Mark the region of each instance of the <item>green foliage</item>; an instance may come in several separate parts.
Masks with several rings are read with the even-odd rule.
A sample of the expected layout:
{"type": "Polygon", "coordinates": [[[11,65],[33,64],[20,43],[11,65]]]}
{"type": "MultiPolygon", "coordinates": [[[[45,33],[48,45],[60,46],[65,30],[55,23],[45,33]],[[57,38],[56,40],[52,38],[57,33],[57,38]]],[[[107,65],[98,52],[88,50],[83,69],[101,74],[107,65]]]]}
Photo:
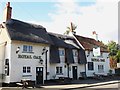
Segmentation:
{"type": "Polygon", "coordinates": [[[118,61],[116,62],[120,62],[120,51],[119,49],[115,57],[115,59],[118,61]]]}
{"type": "Polygon", "coordinates": [[[111,41],[108,43],[108,50],[110,51],[109,55],[111,56],[115,56],[116,55],[118,50],[117,46],[119,46],[115,43],[117,42],[111,41]]]}
{"type": "Polygon", "coordinates": [[[114,41],[110,41],[107,46],[108,46],[108,50],[110,51],[109,56],[113,57],[116,61],[117,59],[117,62],[120,62],[120,54],[119,45],[114,41]]]}
{"type": "Polygon", "coordinates": [[[67,27],[67,29],[65,33],[63,33],[67,35],[71,32],[70,31],[73,33],[77,33],[75,31],[77,27],[76,25],[71,22],[71,26],[69,27],[67,27]]]}

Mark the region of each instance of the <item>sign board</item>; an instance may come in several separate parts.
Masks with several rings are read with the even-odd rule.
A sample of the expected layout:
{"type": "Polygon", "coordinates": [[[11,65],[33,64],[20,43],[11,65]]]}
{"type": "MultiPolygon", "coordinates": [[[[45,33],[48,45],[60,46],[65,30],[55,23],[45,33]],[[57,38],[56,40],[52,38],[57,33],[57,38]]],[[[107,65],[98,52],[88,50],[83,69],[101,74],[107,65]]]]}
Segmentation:
{"type": "Polygon", "coordinates": [[[98,48],[93,48],[93,53],[94,57],[97,57],[101,55],[100,51],[100,47],[96,47],[98,48]]]}

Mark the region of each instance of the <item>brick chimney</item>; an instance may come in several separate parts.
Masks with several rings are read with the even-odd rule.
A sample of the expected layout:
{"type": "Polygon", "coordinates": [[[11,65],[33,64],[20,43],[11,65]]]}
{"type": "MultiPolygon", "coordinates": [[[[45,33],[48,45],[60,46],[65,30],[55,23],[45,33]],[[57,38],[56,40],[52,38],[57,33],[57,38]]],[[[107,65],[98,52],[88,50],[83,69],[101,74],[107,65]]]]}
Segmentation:
{"type": "Polygon", "coordinates": [[[10,7],[10,3],[9,1],[6,5],[5,9],[4,10],[4,14],[3,18],[4,22],[5,22],[10,19],[11,19],[12,9],[12,7],[10,7]]]}

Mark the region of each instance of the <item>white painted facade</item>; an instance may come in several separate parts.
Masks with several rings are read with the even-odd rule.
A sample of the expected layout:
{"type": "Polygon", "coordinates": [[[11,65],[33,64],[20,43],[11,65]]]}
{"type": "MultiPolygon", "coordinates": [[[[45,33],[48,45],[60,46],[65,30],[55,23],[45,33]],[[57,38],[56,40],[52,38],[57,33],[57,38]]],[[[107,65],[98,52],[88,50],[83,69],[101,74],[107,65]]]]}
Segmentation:
{"type": "MultiPolygon", "coordinates": [[[[48,56],[47,61],[48,64],[47,65],[48,68],[47,69],[48,72],[50,72],[49,69],[49,48],[48,44],[47,46],[43,44],[37,44],[25,42],[13,41],[11,45],[10,43],[7,48],[6,46],[6,54],[5,58],[8,59],[9,59],[9,65],[10,63],[9,70],[9,76],[7,76],[5,77],[5,81],[3,81],[7,83],[12,82],[20,82],[20,80],[25,79],[29,79],[35,81],[36,81],[36,67],[43,67],[43,79],[44,81],[46,76],[45,63],[45,55],[42,55],[42,50],[45,46],[48,51],[47,56],[48,56]],[[23,45],[28,45],[29,47],[29,45],[33,47],[33,53],[24,53],[23,50],[23,45]],[[30,73],[23,73],[23,67],[30,67],[31,69],[30,73]],[[39,63],[40,59],[34,59],[34,56],[41,56],[41,57],[43,60],[43,64],[39,63]],[[29,58],[18,58],[19,55],[25,55],[33,57],[31,59],[29,58]],[[20,50],[17,55],[16,52],[16,51],[19,46],[20,48],[20,50]]],[[[48,80],[50,79],[49,75],[47,76],[48,80]]]]}
{"type": "Polygon", "coordinates": [[[101,52],[102,55],[98,57],[94,57],[93,55],[93,51],[89,51],[89,54],[88,51],[86,51],[87,64],[86,65],[86,73],[87,77],[89,77],[93,76],[93,73],[98,74],[107,75],[109,72],[110,68],[108,54],[110,53],[106,52],[101,52]],[[89,70],[88,67],[88,62],[93,62],[93,70],[89,70]],[[99,61],[92,61],[92,59],[96,59],[99,61]],[[103,66],[102,70],[101,67],[101,66],[103,66]],[[100,69],[97,68],[99,67],[100,69]],[[102,60],[104,61],[101,61],[102,60]],[[98,66],[98,65],[99,65],[100,66],[98,66]]]}
{"type": "Polygon", "coordinates": [[[117,68],[120,68],[120,63],[117,63],[117,68]]]}
{"type": "MultiPolygon", "coordinates": [[[[78,56],[73,55],[74,57],[74,62],[76,63],[72,64],[69,64],[69,66],[65,63],[65,55],[61,56],[60,54],[60,63],[54,64],[50,64],[50,78],[53,79],[59,79],[61,77],[66,77],[73,78],[73,68],[72,70],[73,66],[77,66],[77,80],[80,76],[81,78],[80,72],[85,72],[85,65],[83,64],[78,64],[78,56]],[[62,67],[62,73],[58,74],[56,74],[56,67],[62,67]],[[69,71],[69,76],[68,74],[69,71]],[[67,68],[69,67],[69,69],[67,68]]],[[[59,48],[59,50],[61,50],[65,51],[64,48],[59,48]]],[[[73,49],[73,53],[77,50],[73,49]]]]}
{"type": "MultiPolygon", "coordinates": [[[[5,77],[3,81],[3,82],[7,83],[14,82],[19,82],[23,79],[30,79],[35,81],[36,79],[36,67],[43,67],[43,81],[46,80],[45,75],[46,75],[45,64],[45,57],[44,53],[42,56],[42,51],[45,46],[47,51],[48,49],[47,58],[47,71],[50,72],[49,65],[49,45],[43,44],[32,43],[28,42],[18,41],[11,41],[9,37],[9,35],[6,29],[7,28],[5,28],[1,29],[0,39],[1,37],[0,44],[1,42],[0,47],[0,74],[5,74],[5,60],[8,59],[9,61],[9,75],[5,75],[5,77]],[[23,51],[23,45],[25,45],[32,46],[33,48],[33,53],[26,52],[25,54],[23,51]],[[23,67],[25,66],[29,66],[31,68],[30,73],[23,73],[23,67]],[[32,57],[31,59],[25,58],[18,58],[19,55],[27,55],[32,57]],[[42,60],[43,60],[43,64],[39,63],[40,59],[36,59],[32,58],[35,56],[41,56],[42,60]],[[18,47],[20,47],[20,50],[17,54],[16,51],[18,47]]],[[[47,79],[49,80],[50,79],[50,75],[47,75],[47,79]]]]}

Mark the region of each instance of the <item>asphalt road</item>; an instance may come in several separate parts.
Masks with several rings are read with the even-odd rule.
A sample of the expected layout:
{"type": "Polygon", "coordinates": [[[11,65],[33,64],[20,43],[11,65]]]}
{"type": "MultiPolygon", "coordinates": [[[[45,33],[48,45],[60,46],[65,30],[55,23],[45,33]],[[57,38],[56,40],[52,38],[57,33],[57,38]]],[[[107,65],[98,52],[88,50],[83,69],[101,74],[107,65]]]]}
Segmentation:
{"type": "Polygon", "coordinates": [[[97,86],[85,88],[79,89],[81,88],[75,89],[70,89],[73,90],[120,90],[120,87],[118,83],[114,84],[111,84],[107,85],[97,86]]]}
{"type": "MultiPolygon", "coordinates": [[[[14,87],[16,88],[9,88],[11,87],[7,88],[4,88],[1,90],[120,90],[120,82],[119,84],[117,83],[113,84],[111,84],[99,86],[100,85],[96,86],[87,87],[83,88],[85,87],[81,88],[77,87],[78,88],[73,88],[71,89],[63,86],[63,88],[61,89],[59,87],[55,88],[33,88],[35,89],[31,88],[25,89],[14,87]],[[66,89],[64,89],[64,88],[65,88],[66,89]]],[[[79,87],[79,84],[78,85],[79,87]]]]}

